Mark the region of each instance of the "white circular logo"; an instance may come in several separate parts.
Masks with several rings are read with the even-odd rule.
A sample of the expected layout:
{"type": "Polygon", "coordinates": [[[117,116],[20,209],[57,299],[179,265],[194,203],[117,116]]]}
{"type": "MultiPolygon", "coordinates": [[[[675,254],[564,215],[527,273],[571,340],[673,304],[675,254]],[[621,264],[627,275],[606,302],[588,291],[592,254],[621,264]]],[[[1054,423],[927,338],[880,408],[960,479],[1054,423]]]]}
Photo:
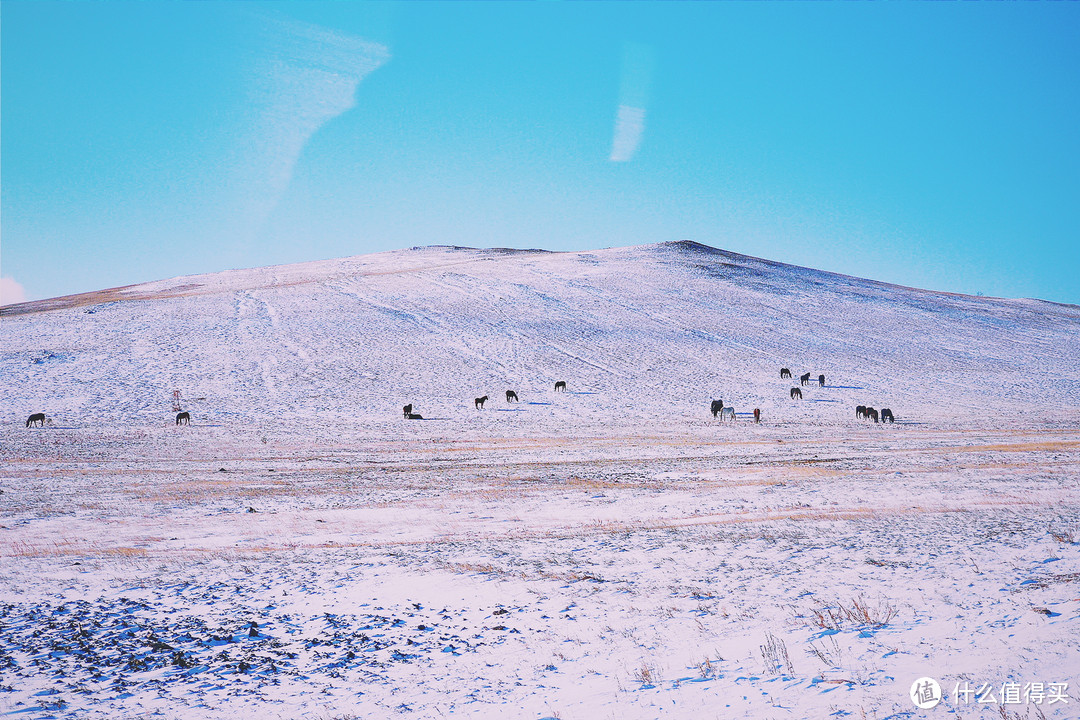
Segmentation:
{"type": "Polygon", "coordinates": [[[921,709],[930,709],[935,707],[940,703],[942,696],[940,685],[934,678],[927,677],[923,677],[914,681],[910,690],[910,697],[915,706],[921,709]]]}

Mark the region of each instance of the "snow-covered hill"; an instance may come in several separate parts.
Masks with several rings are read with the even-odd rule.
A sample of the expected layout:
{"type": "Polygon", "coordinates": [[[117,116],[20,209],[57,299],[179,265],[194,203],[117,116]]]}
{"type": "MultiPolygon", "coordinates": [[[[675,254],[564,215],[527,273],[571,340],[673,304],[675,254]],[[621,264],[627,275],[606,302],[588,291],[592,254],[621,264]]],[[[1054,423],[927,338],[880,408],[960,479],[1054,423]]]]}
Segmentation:
{"type": "Polygon", "coordinates": [[[1080,412],[1080,378],[1074,368],[1080,353],[1080,308],[1033,300],[1009,300],[928,292],[761,260],[688,242],[572,253],[431,247],[302,264],[193,276],[4,307],[0,369],[6,423],[40,410],[67,424],[83,419],[157,423],[169,419],[171,392],[178,388],[197,421],[263,420],[383,423],[410,401],[423,416],[445,422],[498,423],[555,431],[576,424],[704,421],[710,398],[720,398],[743,413],[760,406],[767,422],[853,423],[855,404],[891,407],[902,421],[1005,422],[1019,416],[1063,419],[1080,412]],[[816,380],[800,402],[790,400],[789,391],[806,371],[816,380]],[[475,412],[473,398],[490,395],[485,413],[475,412]],[[504,390],[516,389],[522,404],[506,405],[504,390]],[[568,381],[570,394],[553,393],[556,380],[568,381]],[[779,379],[780,367],[791,368],[796,382],[779,379]],[[827,376],[826,388],[815,387],[821,372],[827,376]]]}
{"type": "Polygon", "coordinates": [[[1080,561],[1080,307],[933,293],[763,261],[686,242],[578,253],[434,247],[306,264],[182,278],[3,308],[0,327],[0,712],[30,718],[302,719],[344,717],[724,718],[921,717],[908,694],[917,678],[936,677],[945,696],[938,715],[969,718],[983,706],[960,695],[960,687],[1026,688],[1023,701],[994,703],[993,716],[1076,718],[1080,561]],[[853,416],[857,403],[893,408],[900,423],[874,426],[853,416]],[[712,397],[737,406],[740,423],[719,422],[708,413],[712,397]],[[828,378],[793,401],[788,392],[806,372],[828,378]],[[170,407],[175,388],[194,421],[176,428],[170,407]],[[47,412],[51,425],[23,428],[31,412],[47,412]],[[1052,686],[1069,692],[1058,701],[1035,699],[1052,686]],[[406,402],[426,419],[403,419],[406,402]]]}

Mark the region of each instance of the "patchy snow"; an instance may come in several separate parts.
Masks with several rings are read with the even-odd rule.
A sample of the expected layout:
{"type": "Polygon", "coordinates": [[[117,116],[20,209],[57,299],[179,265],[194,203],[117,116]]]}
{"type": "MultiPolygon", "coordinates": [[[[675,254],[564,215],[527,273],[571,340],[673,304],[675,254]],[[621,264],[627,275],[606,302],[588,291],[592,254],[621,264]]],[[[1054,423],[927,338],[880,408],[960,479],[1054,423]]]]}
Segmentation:
{"type": "Polygon", "coordinates": [[[311,718],[373,717],[746,718],[868,717],[1080,717],[1080,374],[1080,307],[934,293],[778,264],[685,242],[578,253],[430,248],[176,279],[2,308],[0,324],[0,712],[16,717],[311,718]],[[1068,682],[1069,702],[1000,704],[1001,685],[1068,682]],[[922,675],[937,678],[949,696],[934,710],[916,710],[907,693],[922,675]],[[995,703],[956,703],[953,688],[993,684],[995,703]],[[854,418],[857,404],[892,408],[898,423],[878,424],[854,418]],[[737,408],[736,423],[712,419],[711,398],[737,408]],[[170,405],[175,388],[193,423],[176,427],[170,405]],[[46,428],[24,427],[32,412],[47,413],[46,428]],[[425,420],[402,419],[408,402],[425,420]]]}

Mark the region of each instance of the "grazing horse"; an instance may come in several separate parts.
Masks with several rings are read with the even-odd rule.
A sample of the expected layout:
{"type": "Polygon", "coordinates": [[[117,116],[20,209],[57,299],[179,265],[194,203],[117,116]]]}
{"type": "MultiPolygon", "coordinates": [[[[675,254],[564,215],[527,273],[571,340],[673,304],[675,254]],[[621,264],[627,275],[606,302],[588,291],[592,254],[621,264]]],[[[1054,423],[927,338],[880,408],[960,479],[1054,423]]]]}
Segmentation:
{"type": "Polygon", "coordinates": [[[735,410],[733,406],[725,406],[721,411],[720,418],[722,422],[725,416],[730,415],[731,420],[734,421],[736,420],[735,410]]]}
{"type": "Polygon", "coordinates": [[[567,383],[564,381],[557,381],[555,384],[555,392],[567,392],[567,383]]]}
{"type": "Polygon", "coordinates": [[[880,413],[880,418],[882,423],[886,422],[886,421],[890,422],[895,423],[895,419],[891,409],[887,408],[883,408],[880,413]]]}
{"type": "Polygon", "coordinates": [[[413,420],[422,420],[424,419],[422,415],[417,413],[411,413],[411,412],[406,415],[406,419],[413,420]]]}
{"type": "Polygon", "coordinates": [[[180,412],[176,415],[175,424],[177,425],[186,424],[190,425],[190,413],[185,411],[186,412],[180,412]]]}
{"type": "Polygon", "coordinates": [[[518,397],[515,391],[511,390],[506,390],[506,402],[511,402],[511,401],[515,402],[519,401],[518,397]]]}
{"type": "Polygon", "coordinates": [[[790,395],[791,399],[796,399],[794,398],[802,399],[801,389],[796,387],[797,388],[791,388],[790,395]]]}
{"type": "Polygon", "coordinates": [[[33,424],[37,423],[40,427],[44,427],[46,418],[44,413],[36,413],[31,415],[30,415],[26,422],[26,427],[29,428],[33,424]]]}
{"type": "Polygon", "coordinates": [[[792,376],[791,372],[789,368],[781,368],[780,375],[781,379],[787,378],[791,378],[792,376]]]}
{"type": "Polygon", "coordinates": [[[818,378],[819,386],[824,386],[825,384],[825,376],[824,374],[820,374],[818,378]]]}
{"type": "Polygon", "coordinates": [[[722,400],[712,400],[710,406],[710,410],[714,418],[721,413],[724,407],[724,404],[722,400]]]}
{"type": "Polygon", "coordinates": [[[809,384],[811,374],[808,372],[800,376],[800,385],[804,386],[809,384]]]}
{"type": "Polygon", "coordinates": [[[410,414],[412,414],[413,409],[413,405],[411,403],[403,406],[403,415],[405,419],[408,419],[410,414]]]}
{"type": "Polygon", "coordinates": [[[756,423],[760,423],[761,413],[760,408],[754,408],[753,412],[754,422],[756,423]]]}
{"type": "Polygon", "coordinates": [[[488,395],[484,395],[486,396],[479,397],[474,400],[474,404],[476,409],[482,409],[484,404],[488,399],[488,395]]]}
{"type": "Polygon", "coordinates": [[[856,408],[856,418],[866,418],[866,406],[858,405],[856,408]]]}
{"type": "Polygon", "coordinates": [[[867,407],[865,411],[865,417],[872,419],[875,423],[879,423],[879,416],[878,412],[875,408],[871,407],[867,407]]]}

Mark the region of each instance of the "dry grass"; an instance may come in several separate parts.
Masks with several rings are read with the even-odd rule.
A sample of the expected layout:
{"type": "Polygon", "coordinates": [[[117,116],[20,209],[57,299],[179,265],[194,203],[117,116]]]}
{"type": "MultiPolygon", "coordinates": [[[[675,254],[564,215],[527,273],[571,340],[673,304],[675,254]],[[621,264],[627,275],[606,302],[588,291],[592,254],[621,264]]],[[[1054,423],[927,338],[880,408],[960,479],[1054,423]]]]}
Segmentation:
{"type": "Polygon", "coordinates": [[[861,597],[852,600],[846,605],[838,602],[834,605],[829,605],[814,609],[812,613],[812,622],[815,626],[829,630],[839,630],[843,624],[848,623],[858,626],[865,626],[877,628],[884,627],[899,614],[897,608],[885,599],[879,600],[876,604],[871,604],[861,597]]]}
{"type": "Polygon", "coordinates": [[[634,671],[633,676],[635,680],[644,688],[649,688],[654,687],[662,680],[659,668],[654,664],[643,661],[641,666],[634,671]]]}
{"type": "Polygon", "coordinates": [[[839,668],[842,663],[843,653],[834,636],[826,636],[821,643],[821,647],[817,646],[813,642],[809,643],[808,652],[818,658],[826,667],[833,668],[839,668]]]}
{"type": "Polygon", "coordinates": [[[1059,543],[1070,545],[1076,545],[1080,544],[1080,528],[1072,527],[1055,530],[1052,527],[1049,531],[1050,536],[1059,543]]]}
{"type": "Polygon", "coordinates": [[[566,583],[585,581],[598,582],[604,582],[603,578],[594,573],[580,570],[561,571],[549,569],[542,569],[531,572],[521,569],[511,569],[501,568],[489,563],[463,562],[449,562],[440,560],[435,563],[438,568],[449,572],[465,574],[473,573],[491,575],[504,578],[510,578],[526,580],[548,579],[566,583]]]}
{"type": "Polygon", "coordinates": [[[695,666],[699,674],[702,679],[716,679],[720,674],[720,663],[724,660],[718,653],[714,653],[715,658],[706,657],[699,663],[695,666]]]}
{"type": "Polygon", "coordinates": [[[764,663],[764,673],[770,675],[785,674],[791,676],[795,674],[793,666],[784,641],[767,632],[765,644],[761,645],[760,649],[764,663]]]}

